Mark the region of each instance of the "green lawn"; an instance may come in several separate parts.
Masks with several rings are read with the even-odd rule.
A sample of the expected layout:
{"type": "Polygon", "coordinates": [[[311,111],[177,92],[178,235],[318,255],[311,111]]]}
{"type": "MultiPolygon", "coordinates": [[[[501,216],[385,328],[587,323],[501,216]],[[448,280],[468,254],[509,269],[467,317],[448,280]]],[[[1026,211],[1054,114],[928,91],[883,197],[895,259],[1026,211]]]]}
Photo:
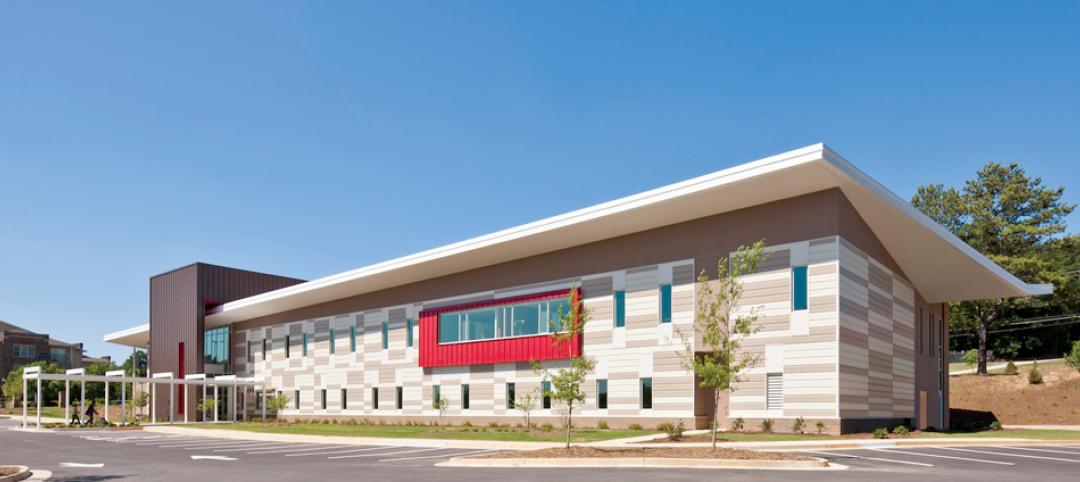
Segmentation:
{"type": "Polygon", "coordinates": [[[920,432],[914,436],[921,438],[1008,438],[1031,439],[1062,440],[1080,440],[1080,431],[1054,430],[1003,430],[1001,431],[984,431],[967,433],[963,432],[942,433],[932,432],[920,432]]]}
{"type": "MultiPolygon", "coordinates": [[[[188,425],[195,428],[234,430],[264,433],[339,436],[405,438],[514,441],[557,442],[564,440],[564,435],[559,431],[532,433],[517,431],[502,431],[486,426],[430,426],[321,424],[301,423],[284,425],[266,424],[253,422],[230,424],[188,425]]],[[[648,435],[656,432],[641,430],[615,430],[575,429],[571,439],[578,442],[587,442],[648,435]]]]}
{"type": "MultiPolygon", "coordinates": [[[[42,411],[41,415],[44,417],[60,418],[64,418],[64,409],[59,407],[42,407],[42,411]]],[[[0,410],[0,414],[21,417],[23,412],[21,407],[19,408],[7,408],[0,410]]],[[[36,416],[35,407],[29,406],[27,412],[28,416],[36,416]]]]}

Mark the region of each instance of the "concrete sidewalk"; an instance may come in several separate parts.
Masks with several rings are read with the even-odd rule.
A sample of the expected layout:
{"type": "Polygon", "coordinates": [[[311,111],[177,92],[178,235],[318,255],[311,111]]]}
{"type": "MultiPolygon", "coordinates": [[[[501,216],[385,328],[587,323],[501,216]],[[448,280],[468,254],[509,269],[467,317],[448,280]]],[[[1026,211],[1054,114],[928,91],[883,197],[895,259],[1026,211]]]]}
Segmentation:
{"type": "Polygon", "coordinates": [[[162,433],[206,437],[259,441],[367,446],[374,445],[388,445],[410,447],[448,448],[461,449],[510,450],[533,450],[547,448],[560,447],[565,444],[553,442],[525,442],[507,441],[397,438],[338,436],[264,433],[221,429],[203,429],[174,426],[149,426],[143,428],[143,432],[162,433]]]}

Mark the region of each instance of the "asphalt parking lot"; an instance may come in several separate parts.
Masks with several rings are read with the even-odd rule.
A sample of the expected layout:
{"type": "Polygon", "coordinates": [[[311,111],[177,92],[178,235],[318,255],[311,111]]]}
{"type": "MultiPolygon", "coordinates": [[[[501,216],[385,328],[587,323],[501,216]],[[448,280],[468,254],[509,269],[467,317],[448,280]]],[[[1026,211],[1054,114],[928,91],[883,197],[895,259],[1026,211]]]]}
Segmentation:
{"type": "Polygon", "coordinates": [[[789,481],[793,478],[812,480],[865,481],[936,480],[983,482],[1008,477],[1036,478],[1040,480],[1076,480],[1080,465],[1080,445],[1055,444],[1042,446],[1003,447],[868,448],[853,450],[801,451],[850,467],[846,470],[808,472],[767,470],[664,469],[489,469],[436,467],[450,457],[481,452],[477,450],[384,445],[356,446],[245,441],[202,436],[185,436],[134,431],[27,432],[8,430],[16,424],[0,419],[0,463],[21,464],[54,472],[50,480],[67,481],[145,480],[180,481],[228,480],[233,481],[297,480],[395,480],[548,481],[553,477],[572,480],[594,480],[617,475],[620,480],[673,481],[706,476],[738,481],[789,481]]]}

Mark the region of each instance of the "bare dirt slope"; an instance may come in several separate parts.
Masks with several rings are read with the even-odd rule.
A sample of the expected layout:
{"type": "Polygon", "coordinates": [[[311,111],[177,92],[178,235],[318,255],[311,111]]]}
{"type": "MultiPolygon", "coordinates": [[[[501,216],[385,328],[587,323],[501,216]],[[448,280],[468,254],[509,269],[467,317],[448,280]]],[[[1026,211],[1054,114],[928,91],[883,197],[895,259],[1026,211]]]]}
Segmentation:
{"type": "Polygon", "coordinates": [[[1027,377],[1030,367],[1022,366],[1018,375],[992,374],[988,376],[968,375],[950,377],[950,404],[953,409],[990,413],[1003,424],[1080,424],[1080,372],[1059,362],[1048,365],[1040,365],[1039,369],[1043,374],[1043,384],[1030,385],[1027,377]]]}

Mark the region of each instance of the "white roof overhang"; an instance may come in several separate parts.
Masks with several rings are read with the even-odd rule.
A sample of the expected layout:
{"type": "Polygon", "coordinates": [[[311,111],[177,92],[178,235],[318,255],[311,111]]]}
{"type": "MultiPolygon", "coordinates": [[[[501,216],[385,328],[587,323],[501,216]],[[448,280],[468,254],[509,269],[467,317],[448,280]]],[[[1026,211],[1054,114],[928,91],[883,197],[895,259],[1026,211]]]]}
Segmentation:
{"type": "Polygon", "coordinates": [[[220,305],[206,315],[207,328],[264,316],[504,262],[832,188],[840,188],[927,302],[1040,295],[1051,293],[1051,286],[1027,284],[1005,271],[822,144],[815,144],[652,190],[504,230],[220,305]]]}
{"type": "Polygon", "coordinates": [[[149,348],[150,344],[150,327],[148,323],[104,335],[104,341],[106,342],[139,348],[149,348]]]}

